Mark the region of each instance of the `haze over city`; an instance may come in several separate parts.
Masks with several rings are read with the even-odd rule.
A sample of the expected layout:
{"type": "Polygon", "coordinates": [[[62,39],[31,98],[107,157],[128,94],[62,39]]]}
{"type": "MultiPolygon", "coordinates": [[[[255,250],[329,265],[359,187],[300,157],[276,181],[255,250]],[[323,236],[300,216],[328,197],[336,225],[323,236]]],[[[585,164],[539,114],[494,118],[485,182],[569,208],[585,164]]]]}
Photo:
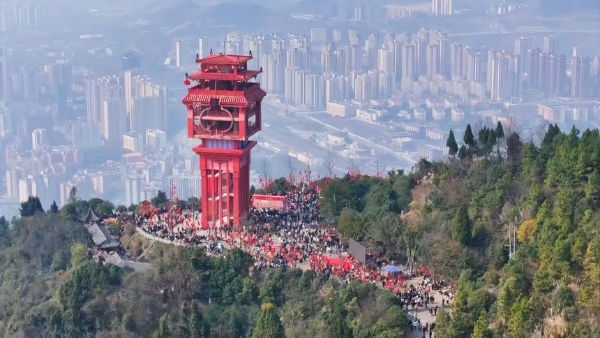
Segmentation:
{"type": "Polygon", "coordinates": [[[263,123],[251,164],[251,184],[258,186],[260,181],[310,169],[314,176],[342,175],[359,167],[362,173],[375,175],[393,169],[410,170],[420,159],[437,160],[447,156],[446,139],[451,128],[460,135],[467,123],[482,125],[500,123],[534,137],[547,123],[584,128],[598,128],[600,88],[600,49],[599,4],[594,1],[526,1],[516,2],[439,0],[395,2],[337,1],[202,2],[198,1],[146,2],[107,1],[90,4],[69,1],[5,2],[0,6],[0,146],[3,156],[0,165],[0,214],[13,217],[20,202],[35,194],[46,209],[55,200],[59,207],[65,205],[73,186],[82,198],[98,197],[129,206],[175,188],[179,198],[200,197],[199,159],[190,149],[199,142],[186,136],[186,108],[180,103],[189,88],[184,84],[185,74],[197,72],[196,59],[216,54],[254,55],[247,68],[263,70],[256,80],[268,94],[263,101],[263,123]]]}

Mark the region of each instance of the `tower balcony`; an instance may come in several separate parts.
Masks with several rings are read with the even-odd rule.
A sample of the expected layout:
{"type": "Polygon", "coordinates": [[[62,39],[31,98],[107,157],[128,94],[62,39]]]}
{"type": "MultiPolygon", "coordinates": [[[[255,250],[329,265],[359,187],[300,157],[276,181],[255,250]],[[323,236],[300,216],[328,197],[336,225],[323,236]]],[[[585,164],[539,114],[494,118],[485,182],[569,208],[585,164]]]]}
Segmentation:
{"type": "Polygon", "coordinates": [[[255,83],[242,82],[233,85],[229,88],[225,85],[221,85],[217,83],[205,85],[197,85],[188,89],[188,93],[182,101],[182,103],[190,108],[193,104],[208,105],[211,99],[215,98],[219,99],[219,104],[222,106],[233,106],[244,107],[250,103],[260,101],[266,96],[266,92],[260,88],[260,83],[255,83]]]}
{"type": "Polygon", "coordinates": [[[246,140],[261,130],[260,126],[256,123],[247,123],[244,134],[239,129],[239,125],[240,121],[234,121],[232,127],[228,126],[231,122],[224,118],[211,118],[202,119],[198,125],[192,121],[190,121],[190,125],[188,137],[192,138],[209,139],[220,139],[242,141],[246,140]],[[215,123],[210,126],[205,125],[208,123],[215,123]],[[220,127],[220,125],[225,125],[224,127],[220,127]]]}

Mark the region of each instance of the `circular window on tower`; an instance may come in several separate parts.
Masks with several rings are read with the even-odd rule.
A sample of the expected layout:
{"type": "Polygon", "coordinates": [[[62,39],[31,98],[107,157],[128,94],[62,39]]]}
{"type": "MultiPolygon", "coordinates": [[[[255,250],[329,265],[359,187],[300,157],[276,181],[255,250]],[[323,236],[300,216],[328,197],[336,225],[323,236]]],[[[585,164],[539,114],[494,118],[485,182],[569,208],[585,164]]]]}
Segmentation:
{"type": "Polygon", "coordinates": [[[228,132],[233,129],[234,122],[234,118],[231,112],[217,105],[216,108],[211,101],[211,106],[203,108],[200,112],[197,119],[198,123],[194,118],[194,124],[200,127],[206,131],[212,134],[223,134],[228,132]]]}

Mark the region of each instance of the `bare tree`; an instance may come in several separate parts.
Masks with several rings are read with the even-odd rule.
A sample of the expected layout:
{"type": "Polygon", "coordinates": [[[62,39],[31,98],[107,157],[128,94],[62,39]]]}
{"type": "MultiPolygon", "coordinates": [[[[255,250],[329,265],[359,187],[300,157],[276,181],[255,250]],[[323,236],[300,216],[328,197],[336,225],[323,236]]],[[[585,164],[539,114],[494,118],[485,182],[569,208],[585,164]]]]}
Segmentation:
{"type": "Polygon", "coordinates": [[[550,124],[549,122],[544,120],[536,126],[535,126],[531,136],[532,138],[532,143],[540,145],[544,139],[547,132],[549,128],[550,124]]]}
{"type": "Polygon", "coordinates": [[[324,160],[324,165],[326,172],[327,177],[333,177],[334,171],[334,162],[333,155],[330,149],[329,148],[326,156],[324,160]]]}
{"type": "Polygon", "coordinates": [[[378,159],[376,159],[376,175],[377,177],[381,176],[381,172],[380,163],[378,159]]]}
{"type": "Polygon", "coordinates": [[[286,159],[285,166],[285,170],[287,171],[289,183],[294,181],[294,177],[296,170],[293,160],[291,155],[288,154],[286,159]]]}
{"type": "Polygon", "coordinates": [[[311,159],[307,151],[306,153],[306,168],[307,178],[310,183],[311,179],[312,171],[311,164],[311,159]]]}
{"type": "Polygon", "coordinates": [[[351,175],[356,174],[358,173],[359,169],[355,159],[353,158],[349,158],[348,161],[348,170],[351,175]]]}
{"type": "Polygon", "coordinates": [[[271,179],[271,165],[269,161],[265,158],[263,158],[263,159],[260,166],[261,175],[264,182],[269,182],[271,179]]]}

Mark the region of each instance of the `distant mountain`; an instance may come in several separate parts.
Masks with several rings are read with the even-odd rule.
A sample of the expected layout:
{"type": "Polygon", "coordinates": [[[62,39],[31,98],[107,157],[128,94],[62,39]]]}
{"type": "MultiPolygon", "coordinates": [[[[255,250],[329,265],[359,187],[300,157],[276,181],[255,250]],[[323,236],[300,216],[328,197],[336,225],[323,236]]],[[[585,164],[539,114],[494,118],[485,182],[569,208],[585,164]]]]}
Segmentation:
{"type": "Polygon", "coordinates": [[[545,0],[540,0],[539,9],[541,14],[548,15],[563,15],[567,13],[589,11],[593,11],[600,12],[600,1],[596,0],[575,0],[567,1],[545,0]]]}

